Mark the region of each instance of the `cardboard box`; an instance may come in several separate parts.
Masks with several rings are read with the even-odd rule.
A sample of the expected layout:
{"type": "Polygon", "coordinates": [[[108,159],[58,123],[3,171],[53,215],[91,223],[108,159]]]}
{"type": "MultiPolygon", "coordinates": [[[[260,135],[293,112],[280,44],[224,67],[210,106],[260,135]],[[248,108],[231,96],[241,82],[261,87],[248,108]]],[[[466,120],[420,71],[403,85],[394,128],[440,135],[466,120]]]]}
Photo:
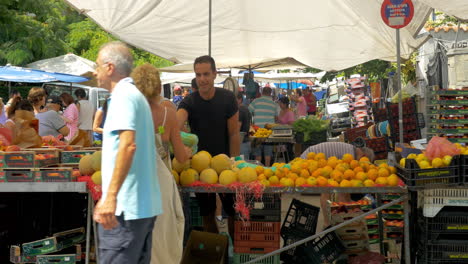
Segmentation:
{"type": "Polygon", "coordinates": [[[228,240],[227,236],[205,232],[196,231],[192,231],[189,238],[185,248],[181,264],[223,264],[225,260],[227,252],[228,240]]]}
{"type": "Polygon", "coordinates": [[[36,263],[39,264],[75,264],[76,262],[76,256],[73,254],[66,254],[62,255],[41,255],[37,256],[37,260],[36,263]]]}
{"type": "Polygon", "coordinates": [[[73,169],[69,167],[55,167],[53,168],[28,168],[10,169],[8,168],[0,170],[0,182],[68,182],[72,181],[72,175],[73,169]]]}
{"type": "Polygon", "coordinates": [[[68,167],[56,167],[52,168],[41,168],[36,174],[35,181],[38,182],[68,182],[72,181],[72,177],[73,169],[68,167]]]}

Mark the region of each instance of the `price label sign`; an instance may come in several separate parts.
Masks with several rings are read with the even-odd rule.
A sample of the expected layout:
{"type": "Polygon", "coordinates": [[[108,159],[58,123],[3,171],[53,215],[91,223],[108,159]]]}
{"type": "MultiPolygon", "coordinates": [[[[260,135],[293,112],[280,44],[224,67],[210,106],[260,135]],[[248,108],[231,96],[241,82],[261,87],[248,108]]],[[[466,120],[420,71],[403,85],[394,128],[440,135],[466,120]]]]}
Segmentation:
{"type": "Polygon", "coordinates": [[[390,27],[397,29],[402,28],[408,25],[412,19],[414,14],[414,6],[411,0],[384,0],[381,7],[381,16],[384,22],[390,27]]]}

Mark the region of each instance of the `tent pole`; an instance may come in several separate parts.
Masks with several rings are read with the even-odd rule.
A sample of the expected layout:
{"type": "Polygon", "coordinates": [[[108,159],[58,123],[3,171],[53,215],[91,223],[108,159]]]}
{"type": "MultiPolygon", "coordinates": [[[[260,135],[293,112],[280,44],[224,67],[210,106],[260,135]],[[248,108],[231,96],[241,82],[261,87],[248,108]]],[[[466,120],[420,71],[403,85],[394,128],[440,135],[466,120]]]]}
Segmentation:
{"type": "Polygon", "coordinates": [[[209,0],[209,25],[208,42],[208,55],[211,56],[211,42],[212,34],[211,30],[212,24],[212,0],[209,0]]]}
{"type": "Polygon", "coordinates": [[[400,29],[396,28],[396,37],[397,57],[397,78],[396,82],[397,86],[397,90],[399,91],[399,95],[398,99],[399,103],[398,110],[399,108],[399,140],[402,145],[403,143],[403,114],[402,96],[401,81],[401,69],[400,48],[400,29]]]}

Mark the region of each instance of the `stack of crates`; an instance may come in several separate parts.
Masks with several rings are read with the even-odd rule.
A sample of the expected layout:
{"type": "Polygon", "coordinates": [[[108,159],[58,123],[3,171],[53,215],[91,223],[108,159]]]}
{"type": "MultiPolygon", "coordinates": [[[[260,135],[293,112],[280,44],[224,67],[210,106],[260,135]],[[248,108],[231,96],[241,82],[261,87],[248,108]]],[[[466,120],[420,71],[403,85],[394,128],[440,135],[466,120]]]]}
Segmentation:
{"type": "Polygon", "coordinates": [[[196,197],[190,197],[190,218],[191,228],[193,229],[202,230],[203,226],[203,219],[201,215],[200,208],[200,206],[196,197]]]}
{"type": "Polygon", "coordinates": [[[468,263],[468,214],[466,205],[468,204],[468,189],[434,189],[423,191],[424,198],[423,213],[419,218],[419,225],[422,229],[419,245],[418,256],[418,263],[468,263]]]}
{"type": "MultiPolygon", "coordinates": [[[[354,222],[338,229],[336,231],[342,242],[345,249],[345,254],[349,256],[353,256],[366,253],[369,251],[369,240],[367,224],[364,218],[362,220],[354,222]]],[[[364,213],[361,210],[356,208],[355,210],[348,212],[343,212],[335,213],[331,212],[331,223],[333,226],[338,225],[364,213]]]]}
{"type": "MultiPolygon", "coordinates": [[[[344,249],[342,244],[335,232],[330,232],[323,236],[311,241],[281,253],[281,259],[284,264],[310,264],[331,263],[340,256],[344,249]]],[[[292,201],[281,229],[281,235],[284,241],[284,246],[290,245],[298,241],[311,236],[315,234],[320,210],[320,208],[313,206],[295,199],[292,200],[292,201]]]]}
{"type": "MultiPolygon", "coordinates": [[[[249,261],[276,250],[280,249],[281,205],[280,194],[263,194],[262,199],[256,199],[253,195],[245,197],[247,205],[250,209],[250,219],[247,221],[238,215],[235,222],[234,243],[234,264],[239,264],[249,261]]],[[[279,264],[280,260],[279,255],[274,255],[257,263],[266,264],[279,264]]]]}

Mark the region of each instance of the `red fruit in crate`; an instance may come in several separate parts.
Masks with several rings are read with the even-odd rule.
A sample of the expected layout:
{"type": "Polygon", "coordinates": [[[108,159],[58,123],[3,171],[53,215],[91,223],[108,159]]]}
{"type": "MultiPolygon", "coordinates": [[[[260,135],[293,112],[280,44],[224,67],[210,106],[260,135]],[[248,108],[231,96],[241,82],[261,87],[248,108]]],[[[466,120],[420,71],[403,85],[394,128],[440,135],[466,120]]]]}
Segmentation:
{"type": "Polygon", "coordinates": [[[79,170],[78,169],[74,169],[72,173],[72,177],[74,178],[81,177],[81,174],[79,170]]]}
{"type": "Polygon", "coordinates": [[[42,154],[36,154],[35,157],[36,160],[44,160],[47,158],[42,154]]]}

